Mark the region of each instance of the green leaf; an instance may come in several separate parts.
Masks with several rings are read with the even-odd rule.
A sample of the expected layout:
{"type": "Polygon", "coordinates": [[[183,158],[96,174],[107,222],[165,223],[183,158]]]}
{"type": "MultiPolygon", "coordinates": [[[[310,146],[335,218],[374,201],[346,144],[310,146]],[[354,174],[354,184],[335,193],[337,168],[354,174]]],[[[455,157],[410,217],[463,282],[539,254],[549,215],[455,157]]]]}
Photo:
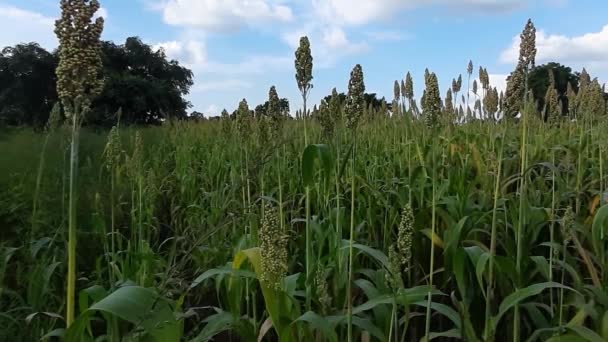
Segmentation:
{"type": "Polygon", "coordinates": [[[586,327],[582,326],[569,326],[566,328],[574,332],[579,336],[583,338],[584,338],[585,341],[592,342],[605,342],[606,340],[604,339],[599,335],[590,329],[586,327]]]}
{"type": "Polygon", "coordinates": [[[483,282],[483,275],[486,266],[489,259],[489,253],[483,251],[479,246],[475,246],[465,248],[466,253],[468,254],[470,259],[472,263],[475,267],[476,272],[475,272],[478,283],[481,290],[484,296],[486,296],[485,292],[485,288],[483,282]]]}
{"type": "Polygon", "coordinates": [[[234,323],[234,318],[232,314],[218,309],[218,312],[206,318],[202,323],[206,323],[205,327],[201,331],[191,342],[202,342],[211,340],[214,336],[224,331],[229,330],[234,323]]]}
{"type": "Polygon", "coordinates": [[[545,279],[549,280],[549,264],[546,258],[542,256],[531,256],[532,261],[535,263],[539,272],[545,279]]]}
{"type": "Polygon", "coordinates": [[[377,306],[380,305],[389,304],[393,304],[396,298],[392,295],[383,295],[372,299],[365,303],[353,308],[352,313],[353,315],[372,309],[377,306]]]}
{"type": "Polygon", "coordinates": [[[604,240],[606,237],[606,232],[605,232],[608,228],[608,205],[603,205],[597,212],[594,219],[592,226],[592,243],[596,253],[601,260],[605,254],[604,245],[604,240]]]}
{"type": "Polygon", "coordinates": [[[467,287],[466,266],[465,262],[466,258],[466,253],[464,249],[458,248],[454,254],[454,257],[452,262],[454,274],[456,281],[458,289],[462,298],[466,298],[467,294],[467,287]]]}
{"type": "Polygon", "coordinates": [[[195,279],[191,284],[190,289],[191,289],[197,286],[201,283],[210,278],[214,277],[218,275],[230,275],[242,277],[247,278],[256,278],[255,274],[252,272],[242,270],[238,270],[227,268],[215,268],[206,271],[195,279]]]}
{"type": "Polygon", "coordinates": [[[322,144],[315,144],[307,146],[302,155],[302,178],[304,186],[308,187],[314,184],[315,165],[315,161],[319,162],[321,169],[326,180],[330,179],[334,161],[329,146],[322,144]]]}
{"type": "MultiPolygon", "coordinates": [[[[459,313],[450,307],[444,304],[433,302],[430,303],[431,309],[442,314],[453,322],[458,331],[460,331],[462,324],[461,319],[459,313]]],[[[424,301],[419,301],[412,304],[426,308],[428,305],[428,300],[422,300],[424,301]]]]}
{"type": "MultiPolygon", "coordinates": [[[[388,257],[381,251],[378,250],[365,245],[359,244],[353,244],[353,248],[358,250],[366,254],[372,258],[378,261],[380,265],[387,269],[389,269],[388,257]]],[[[349,247],[348,243],[341,248],[343,249],[348,249],[349,247]]]]}
{"type": "Polygon", "coordinates": [[[602,318],[601,325],[601,331],[602,337],[604,340],[608,340],[608,311],[606,311],[603,316],[602,318]]]}
{"type": "Polygon", "coordinates": [[[118,289],[100,301],[91,306],[88,311],[98,311],[108,313],[127,321],[137,326],[142,326],[151,337],[156,341],[179,341],[182,335],[182,330],[181,323],[176,320],[169,302],[150,289],[137,286],[125,286],[118,289]]]}
{"type": "Polygon", "coordinates": [[[338,342],[338,337],[333,326],[331,325],[329,320],[311,311],[305,313],[294,321],[294,323],[299,322],[306,322],[310,324],[314,329],[321,331],[325,340],[338,342]]]}
{"type": "MultiPolygon", "coordinates": [[[[289,297],[282,291],[278,291],[266,286],[263,282],[259,282],[262,292],[266,309],[270,317],[273,326],[280,338],[286,333],[288,333],[289,324],[295,315],[299,315],[297,309],[291,310],[294,306],[289,301],[289,297]]],[[[240,269],[245,261],[249,261],[252,265],[257,278],[261,279],[262,272],[261,263],[261,251],[259,247],[239,251],[235,256],[232,265],[235,270],[240,269]]],[[[291,284],[297,280],[297,276],[287,277],[287,282],[291,284]]]]}
{"type": "Polygon", "coordinates": [[[534,284],[525,288],[520,289],[505,298],[502,302],[499,307],[499,312],[494,319],[494,329],[496,329],[500,320],[505,313],[513,307],[518,304],[522,301],[528,298],[539,294],[543,291],[550,288],[561,288],[569,290],[574,291],[572,288],[553,282],[546,282],[542,283],[534,284]]]}
{"type": "MultiPolygon", "coordinates": [[[[437,338],[447,338],[458,339],[458,340],[462,339],[462,337],[459,329],[452,329],[442,332],[433,332],[429,333],[429,336],[428,341],[430,341],[437,338]]],[[[423,338],[420,340],[424,340],[424,336],[423,338]]]]}
{"type": "Polygon", "coordinates": [[[554,336],[546,340],[545,342],[590,342],[577,335],[571,334],[566,334],[568,335],[564,335],[554,336]]]}
{"type": "Polygon", "coordinates": [[[367,331],[368,332],[373,336],[377,338],[381,341],[386,341],[386,338],[382,331],[372,323],[369,319],[365,319],[355,316],[352,319],[352,323],[363,331],[367,331]]]}

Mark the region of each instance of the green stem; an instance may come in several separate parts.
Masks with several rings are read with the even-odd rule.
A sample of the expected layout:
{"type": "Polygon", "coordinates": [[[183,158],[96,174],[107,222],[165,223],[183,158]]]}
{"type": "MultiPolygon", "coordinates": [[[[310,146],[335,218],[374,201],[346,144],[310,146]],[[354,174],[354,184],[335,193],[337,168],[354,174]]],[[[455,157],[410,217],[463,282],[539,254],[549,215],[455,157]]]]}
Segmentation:
{"type": "Polygon", "coordinates": [[[352,312],[353,308],[352,297],[353,268],[353,250],[355,227],[355,183],[355,171],[356,163],[355,165],[356,147],[356,133],[353,133],[353,149],[351,161],[352,168],[351,183],[351,208],[349,244],[349,268],[347,293],[348,309],[347,315],[348,331],[348,341],[353,342],[352,327],[352,312]]]}
{"type": "Polygon", "coordinates": [[[75,314],[75,298],[76,276],[76,256],[77,234],[77,186],[80,126],[78,118],[79,110],[77,107],[73,112],[72,131],[72,136],[70,158],[69,200],[68,217],[68,253],[67,296],[66,325],[69,329],[74,320],[75,314]]]}

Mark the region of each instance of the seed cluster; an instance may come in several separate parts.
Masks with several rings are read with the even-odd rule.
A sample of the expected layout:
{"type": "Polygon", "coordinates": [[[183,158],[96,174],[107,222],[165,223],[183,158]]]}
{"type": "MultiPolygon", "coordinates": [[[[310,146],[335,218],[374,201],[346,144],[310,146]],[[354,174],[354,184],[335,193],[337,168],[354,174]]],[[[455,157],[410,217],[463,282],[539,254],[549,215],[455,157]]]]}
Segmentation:
{"type": "Polygon", "coordinates": [[[351,72],[348,88],[348,93],[345,106],[346,122],[347,127],[352,130],[356,128],[361,117],[365,109],[365,101],[364,96],[365,88],[363,72],[361,65],[357,64],[351,72]]]}
{"type": "Polygon", "coordinates": [[[99,95],[103,89],[103,79],[99,76],[102,68],[100,37],[104,26],[104,20],[100,17],[92,22],[93,15],[101,8],[98,0],[61,0],[61,17],[56,21],[55,32],[59,41],[59,63],[56,71],[57,75],[57,89],[58,95],[66,108],[66,115],[71,116],[77,105],[82,110],[88,109],[93,98],[99,95]]]}
{"type": "Polygon", "coordinates": [[[321,306],[322,313],[326,314],[331,308],[331,304],[332,300],[331,296],[329,295],[327,278],[327,272],[323,267],[318,267],[315,276],[314,281],[316,289],[316,294],[319,302],[321,306]]]}
{"type": "Polygon", "coordinates": [[[280,290],[281,286],[281,282],[287,271],[287,262],[288,258],[287,254],[288,238],[280,228],[279,219],[277,209],[269,204],[265,206],[264,213],[259,234],[261,253],[262,281],[270,287],[276,290],[280,290]]]}
{"type": "Polygon", "coordinates": [[[407,269],[411,268],[412,253],[412,249],[414,230],[414,218],[412,209],[409,203],[407,203],[402,212],[400,224],[398,228],[398,234],[397,245],[398,249],[401,259],[401,264],[407,269]]]}

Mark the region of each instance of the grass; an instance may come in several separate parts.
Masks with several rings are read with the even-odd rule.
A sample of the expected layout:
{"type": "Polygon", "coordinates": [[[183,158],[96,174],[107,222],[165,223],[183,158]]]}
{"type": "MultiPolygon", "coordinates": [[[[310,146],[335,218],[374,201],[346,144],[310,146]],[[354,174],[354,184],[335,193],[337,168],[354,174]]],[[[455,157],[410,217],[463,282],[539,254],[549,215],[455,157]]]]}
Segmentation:
{"type": "Polygon", "coordinates": [[[234,126],[223,136],[220,122],[174,123],[152,128],[120,127],[111,147],[107,133],[81,129],[75,218],[79,226],[69,234],[69,128],[46,134],[22,129],[0,133],[0,292],[0,340],[29,341],[59,334],[67,340],[87,340],[101,337],[141,339],[204,341],[216,336],[217,340],[342,340],[415,341],[427,339],[481,341],[507,340],[556,341],[560,339],[600,341],[607,339],[608,293],[602,282],[606,280],[605,163],[606,142],[601,137],[607,126],[565,122],[556,128],[530,118],[524,123],[478,122],[429,130],[418,120],[382,117],[360,123],[355,144],[349,144],[344,128],[339,127],[333,137],[324,137],[315,121],[307,121],[306,137],[302,121],[287,121],[280,141],[262,142],[254,136],[242,142],[234,126]],[[281,230],[288,236],[288,273],[278,290],[260,283],[259,235],[264,203],[276,204],[281,230]],[[408,203],[414,210],[414,228],[411,267],[392,267],[388,247],[396,241],[401,212],[408,203]],[[78,239],[74,259],[74,324],[66,331],[66,280],[70,237],[78,239]],[[562,229],[564,212],[571,206],[574,219],[571,230],[562,229]],[[308,142],[325,146],[312,149],[314,158],[302,158],[308,142]],[[398,288],[390,288],[386,278],[395,275],[401,280],[398,288]],[[140,298],[140,305],[123,305],[130,298],[140,298]],[[312,177],[303,181],[303,169],[312,177]]]}

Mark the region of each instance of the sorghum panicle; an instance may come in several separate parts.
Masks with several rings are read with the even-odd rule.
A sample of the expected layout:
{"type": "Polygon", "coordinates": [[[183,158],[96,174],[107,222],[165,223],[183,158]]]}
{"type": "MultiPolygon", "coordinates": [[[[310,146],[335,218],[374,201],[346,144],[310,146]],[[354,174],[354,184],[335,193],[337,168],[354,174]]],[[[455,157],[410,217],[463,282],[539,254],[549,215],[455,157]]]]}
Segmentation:
{"type": "Polygon", "coordinates": [[[276,208],[269,204],[266,204],[259,234],[261,254],[261,264],[262,272],[261,281],[271,288],[277,290],[281,290],[281,282],[287,272],[287,264],[288,258],[287,254],[288,238],[281,229],[279,221],[279,216],[276,208]]]}
{"type": "Polygon", "coordinates": [[[401,219],[398,229],[397,247],[401,258],[401,264],[407,269],[411,268],[412,253],[412,249],[414,230],[414,218],[412,209],[409,203],[407,203],[402,212],[401,219]]]}

